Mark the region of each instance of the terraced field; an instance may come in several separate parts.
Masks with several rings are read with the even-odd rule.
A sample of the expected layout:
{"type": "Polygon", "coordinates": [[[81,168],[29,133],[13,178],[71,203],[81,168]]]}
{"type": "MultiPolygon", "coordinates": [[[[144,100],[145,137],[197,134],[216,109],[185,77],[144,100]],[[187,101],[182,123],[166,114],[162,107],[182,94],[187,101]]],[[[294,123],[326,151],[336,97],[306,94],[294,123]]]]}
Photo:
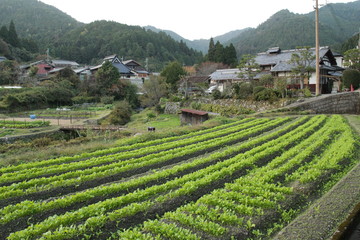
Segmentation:
{"type": "Polygon", "coordinates": [[[320,115],[294,118],[257,119],[253,118],[244,119],[233,123],[195,132],[189,134],[118,147],[71,157],[64,157],[0,168],[0,235],[5,239],[256,239],[270,237],[298,214],[309,202],[315,198],[323,187],[333,182],[333,177],[345,173],[356,161],[358,142],[350,127],[342,117],[337,115],[331,116],[320,115]]]}

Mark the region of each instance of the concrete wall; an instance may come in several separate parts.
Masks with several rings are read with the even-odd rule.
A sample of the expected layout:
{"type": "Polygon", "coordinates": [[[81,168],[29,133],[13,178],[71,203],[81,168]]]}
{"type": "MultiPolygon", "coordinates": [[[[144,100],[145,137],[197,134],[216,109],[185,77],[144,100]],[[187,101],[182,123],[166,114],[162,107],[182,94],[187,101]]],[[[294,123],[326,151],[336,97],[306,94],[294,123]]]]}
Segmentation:
{"type": "Polygon", "coordinates": [[[324,114],[360,114],[360,91],[354,92],[346,92],[342,93],[321,95],[321,96],[308,99],[303,102],[297,103],[292,104],[286,107],[286,108],[298,110],[311,110],[315,113],[324,114]]]}

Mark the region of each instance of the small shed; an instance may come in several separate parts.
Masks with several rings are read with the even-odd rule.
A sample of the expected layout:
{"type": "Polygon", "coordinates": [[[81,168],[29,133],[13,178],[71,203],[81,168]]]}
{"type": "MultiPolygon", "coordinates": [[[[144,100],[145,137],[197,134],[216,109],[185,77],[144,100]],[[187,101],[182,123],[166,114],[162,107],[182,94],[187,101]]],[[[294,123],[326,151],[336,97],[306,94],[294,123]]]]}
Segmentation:
{"type": "Polygon", "coordinates": [[[189,109],[181,109],[181,117],[180,115],[181,124],[189,124],[194,125],[199,124],[209,119],[208,112],[195,110],[189,109]]]}

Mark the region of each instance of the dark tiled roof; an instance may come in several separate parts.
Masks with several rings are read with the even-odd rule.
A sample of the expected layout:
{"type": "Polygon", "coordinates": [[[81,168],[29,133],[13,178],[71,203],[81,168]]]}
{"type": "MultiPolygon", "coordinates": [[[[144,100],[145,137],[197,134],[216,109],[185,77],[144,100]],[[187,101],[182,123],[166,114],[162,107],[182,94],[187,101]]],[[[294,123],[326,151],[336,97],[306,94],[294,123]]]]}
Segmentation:
{"type": "Polygon", "coordinates": [[[211,80],[219,81],[222,80],[241,80],[241,77],[240,79],[239,75],[241,71],[238,69],[220,69],[222,70],[217,70],[214,72],[209,76],[211,80]]]}
{"type": "Polygon", "coordinates": [[[131,75],[133,74],[130,69],[125,66],[125,65],[120,62],[121,63],[115,62],[117,63],[112,63],[112,65],[116,67],[120,73],[121,74],[127,74],[131,75]]]}
{"type": "MultiPolygon", "coordinates": [[[[292,54],[296,53],[300,54],[298,49],[292,49],[290,50],[282,50],[280,53],[276,54],[268,54],[267,52],[261,53],[258,54],[255,59],[258,64],[263,65],[274,65],[280,62],[288,62],[291,58],[292,54]]],[[[320,54],[320,58],[324,57],[327,52],[329,51],[329,47],[322,47],[319,52],[320,54]]],[[[313,54],[315,57],[315,49],[311,47],[310,52],[311,50],[313,54]]]]}

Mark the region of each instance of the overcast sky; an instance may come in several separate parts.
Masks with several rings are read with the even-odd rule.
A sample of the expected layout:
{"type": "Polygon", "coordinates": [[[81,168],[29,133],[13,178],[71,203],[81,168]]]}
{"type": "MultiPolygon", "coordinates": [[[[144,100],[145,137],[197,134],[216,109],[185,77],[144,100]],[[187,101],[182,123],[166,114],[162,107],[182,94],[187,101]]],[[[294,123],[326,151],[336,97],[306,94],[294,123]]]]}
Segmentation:
{"type": "MultiPolygon", "coordinates": [[[[222,0],[218,1],[210,0],[182,0],[178,1],[164,0],[138,0],[134,1],[116,0],[39,0],[42,2],[54,6],[64,12],[81,22],[88,23],[98,20],[112,20],[123,24],[145,26],[150,25],[160,29],[173,31],[185,38],[191,40],[203,38],[207,39],[218,36],[233,30],[242,29],[248,27],[256,27],[278,11],[283,9],[287,9],[294,13],[308,13],[313,11],[315,4],[315,0],[241,0],[222,0]]],[[[319,4],[332,3],[341,3],[352,2],[355,0],[319,0],[319,4]]]]}

